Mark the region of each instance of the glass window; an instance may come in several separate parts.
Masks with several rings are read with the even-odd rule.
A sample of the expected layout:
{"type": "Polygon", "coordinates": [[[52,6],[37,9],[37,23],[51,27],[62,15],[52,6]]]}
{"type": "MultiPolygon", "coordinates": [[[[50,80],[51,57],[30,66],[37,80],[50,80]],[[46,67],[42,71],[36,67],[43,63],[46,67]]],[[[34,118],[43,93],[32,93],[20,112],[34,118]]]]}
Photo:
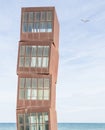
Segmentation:
{"type": "Polygon", "coordinates": [[[36,46],[32,46],[31,56],[36,56],[36,51],[37,47],[36,46]]]}
{"type": "Polygon", "coordinates": [[[31,86],[31,78],[26,78],[26,88],[30,88],[31,86]]]}
{"type": "Polygon", "coordinates": [[[36,57],[32,57],[31,60],[31,67],[36,67],[36,57]]]}
{"type": "Polygon", "coordinates": [[[24,99],[24,89],[20,89],[19,92],[19,99],[24,99]]]}
{"type": "Polygon", "coordinates": [[[41,16],[40,12],[35,12],[35,21],[40,21],[40,16],[41,16]]]}
{"type": "Polygon", "coordinates": [[[47,25],[47,32],[52,32],[52,22],[48,22],[47,25]]]}
{"type": "Polygon", "coordinates": [[[19,86],[20,88],[24,88],[25,83],[25,79],[24,78],[20,78],[19,82],[19,86]]]}
{"type": "Polygon", "coordinates": [[[24,65],[24,57],[19,57],[19,67],[23,67],[24,65]]]}
{"type": "Polygon", "coordinates": [[[33,12],[29,12],[29,21],[33,22],[33,21],[34,16],[33,18],[34,14],[33,12]]]}
{"type": "Polygon", "coordinates": [[[24,124],[24,115],[23,114],[19,114],[18,117],[19,124],[24,124]]]}
{"type": "Polygon", "coordinates": [[[40,24],[41,23],[36,22],[34,25],[34,30],[35,32],[39,32],[40,24]]]}
{"type": "Polygon", "coordinates": [[[24,56],[25,52],[25,46],[20,46],[20,51],[19,55],[22,56],[24,56]]]}
{"type": "Polygon", "coordinates": [[[47,21],[52,21],[52,13],[53,12],[49,11],[47,13],[47,21]]]}
{"type": "Polygon", "coordinates": [[[39,57],[37,59],[37,67],[41,68],[41,65],[42,59],[43,58],[39,57]]]}
{"type": "Polygon", "coordinates": [[[32,93],[31,98],[33,100],[37,99],[37,89],[32,89],[32,93]]]}
{"type": "Polygon", "coordinates": [[[18,130],[24,130],[24,126],[20,126],[20,129],[18,130]]]}
{"type": "Polygon", "coordinates": [[[44,88],[49,88],[50,86],[49,82],[49,78],[44,78],[44,88]]]}
{"type": "Polygon", "coordinates": [[[43,88],[43,78],[38,78],[38,88],[43,88]]]}
{"type": "Polygon", "coordinates": [[[32,113],[30,117],[31,121],[30,123],[38,123],[36,121],[36,117],[35,113],[32,113]]]}
{"type": "Polygon", "coordinates": [[[28,27],[27,29],[28,26],[28,23],[22,23],[22,32],[27,32],[28,31],[28,27]]]}
{"type": "Polygon", "coordinates": [[[30,124],[30,115],[28,114],[25,115],[25,120],[26,124],[30,124]]]}
{"type": "Polygon", "coordinates": [[[29,13],[25,12],[23,14],[23,22],[27,22],[28,18],[28,14],[29,13]]]}
{"type": "Polygon", "coordinates": [[[43,49],[44,47],[43,52],[43,56],[49,56],[49,46],[44,46],[43,49]]]}
{"type": "Polygon", "coordinates": [[[42,100],[43,98],[43,90],[38,90],[38,100],[42,100]]]}
{"type": "Polygon", "coordinates": [[[37,88],[37,79],[36,78],[32,78],[32,88],[37,88]]]}
{"type": "Polygon", "coordinates": [[[41,21],[45,21],[46,19],[46,12],[44,11],[42,12],[41,13],[41,21]]]}
{"type": "Polygon", "coordinates": [[[30,57],[25,57],[25,67],[29,67],[30,65],[30,57]]]}
{"type": "Polygon", "coordinates": [[[47,100],[49,99],[49,90],[44,90],[44,99],[47,100]]]}
{"type": "Polygon", "coordinates": [[[33,23],[28,23],[28,32],[34,32],[33,23]]]}
{"type": "Polygon", "coordinates": [[[44,68],[48,67],[48,57],[43,57],[43,60],[42,67],[46,67],[44,68]]]}
{"type": "Polygon", "coordinates": [[[26,46],[26,54],[24,55],[29,56],[30,56],[31,52],[31,46],[26,46]]]}
{"type": "Polygon", "coordinates": [[[29,88],[27,89],[26,90],[26,99],[31,99],[31,89],[29,88]]]}
{"type": "Polygon", "coordinates": [[[41,22],[40,25],[40,32],[46,32],[46,28],[47,28],[46,22],[41,22]]]}
{"type": "Polygon", "coordinates": [[[30,127],[28,126],[26,126],[26,130],[30,130],[30,127]]]}
{"type": "Polygon", "coordinates": [[[38,46],[38,49],[37,56],[42,56],[42,54],[43,46],[38,46]]]}

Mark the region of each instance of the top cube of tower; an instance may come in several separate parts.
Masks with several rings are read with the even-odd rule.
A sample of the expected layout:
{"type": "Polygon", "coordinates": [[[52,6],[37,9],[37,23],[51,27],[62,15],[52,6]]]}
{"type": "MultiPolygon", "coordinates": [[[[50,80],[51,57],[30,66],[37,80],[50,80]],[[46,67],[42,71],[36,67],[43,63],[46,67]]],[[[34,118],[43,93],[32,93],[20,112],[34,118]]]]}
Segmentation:
{"type": "Polygon", "coordinates": [[[49,41],[54,44],[57,49],[59,46],[59,24],[56,13],[55,8],[56,7],[32,7],[30,8],[22,8],[21,17],[21,26],[20,37],[20,41],[49,41]]]}

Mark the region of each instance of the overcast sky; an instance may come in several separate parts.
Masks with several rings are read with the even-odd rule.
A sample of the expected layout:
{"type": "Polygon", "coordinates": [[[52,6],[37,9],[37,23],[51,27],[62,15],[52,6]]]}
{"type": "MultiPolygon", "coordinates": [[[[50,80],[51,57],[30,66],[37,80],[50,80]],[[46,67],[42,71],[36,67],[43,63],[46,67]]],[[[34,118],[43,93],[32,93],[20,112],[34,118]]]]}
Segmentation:
{"type": "Polygon", "coordinates": [[[0,122],[16,122],[16,107],[17,85],[17,78],[16,71],[18,48],[18,42],[20,39],[20,13],[21,7],[51,6],[55,6],[57,13],[60,25],[60,39],[59,46],[60,44],[59,51],[60,55],[59,68],[58,80],[57,85],[57,114],[58,122],[105,122],[105,0],[45,0],[2,0],[0,3],[0,122]],[[88,20],[88,23],[83,21],[88,20]]]}

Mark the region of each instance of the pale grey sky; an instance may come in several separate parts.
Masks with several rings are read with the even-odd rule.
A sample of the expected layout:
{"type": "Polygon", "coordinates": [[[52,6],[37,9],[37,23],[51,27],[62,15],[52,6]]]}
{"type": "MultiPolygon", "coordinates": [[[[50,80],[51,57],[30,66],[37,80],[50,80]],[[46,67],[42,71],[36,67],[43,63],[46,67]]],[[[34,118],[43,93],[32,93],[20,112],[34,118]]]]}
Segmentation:
{"type": "Polygon", "coordinates": [[[55,6],[57,13],[60,25],[60,39],[59,46],[60,44],[59,51],[60,55],[59,68],[58,80],[57,85],[57,114],[58,122],[105,122],[105,61],[105,4],[105,0],[43,0],[3,0],[0,5],[0,68],[1,66],[0,73],[0,122],[15,122],[16,120],[15,114],[16,106],[17,84],[16,67],[17,63],[18,43],[20,35],[20,11],[21,7],[51,6],[55,6]],[[89,20],[89,22],[85,23],[80,19],[89,20]]]}

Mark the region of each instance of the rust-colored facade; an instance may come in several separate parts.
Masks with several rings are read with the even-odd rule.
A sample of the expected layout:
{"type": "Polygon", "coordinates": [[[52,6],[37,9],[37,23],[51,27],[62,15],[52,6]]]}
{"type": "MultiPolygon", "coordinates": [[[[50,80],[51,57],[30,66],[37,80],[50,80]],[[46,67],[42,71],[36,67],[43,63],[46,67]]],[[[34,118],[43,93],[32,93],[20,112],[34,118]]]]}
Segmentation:
{"type": "Polygon", "coordinates": [[[57,78],[58,66],[59,54],[58,50],[59,46],[59,25],[55,9],[54,7],[32,7],[30,8],[22,8],[21,13],[21,20],[20,37],[18,53],[17,71],[18,79],[17,100],[17,108],[16,112],[17,118],[17,130],[57,130],[57,125],[56,108],[55,104],[56,100],[56,86],[57,78]]]}

